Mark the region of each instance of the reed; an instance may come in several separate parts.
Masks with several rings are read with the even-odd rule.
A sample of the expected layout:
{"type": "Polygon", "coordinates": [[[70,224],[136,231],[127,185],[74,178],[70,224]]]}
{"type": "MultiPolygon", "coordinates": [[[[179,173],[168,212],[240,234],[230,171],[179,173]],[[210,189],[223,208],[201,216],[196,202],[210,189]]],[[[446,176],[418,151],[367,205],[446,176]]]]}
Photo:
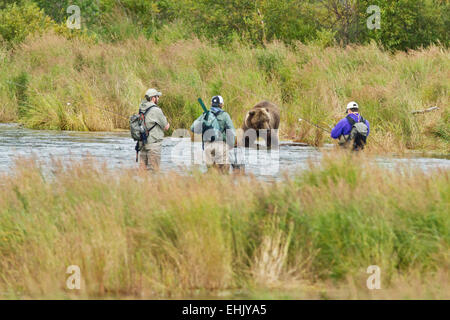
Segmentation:
{"type": "Polygon", "coordinates": [[[136,111],[146,89],[153,86],[158,87],[164,94],[160,102],[174,128],[187,128],[202,111],[196,102],[199,95],[207,100],[213,95],[221,94],[236,126],[241,127],[246,111],[264,98],[281,106],[281,136],[318,145],[331,141],[328,135],[305,123],[299,124],[297,118],[304,118],[324,126],[332,126],[343,117],[346,103],[351,100],[359,101],[363,115],[371,121],[373,148],[387,151],[413,149],[449,152],[449,127],[448,122],[449,86],[448,82],[450,66],[448,49],[432,46],[417,51],[390,53],[381,50],[375,45],[324,48],[314,45],[294,44],[288,47],[280,42],[269,43],[265,48],[252,48],[237,41],[224,49],[196,39],[181,39],[184,33],[177,24],[162,28],[156,39],[132,38],[115,43],[94,43],[75,38],[71,40],[52,34],[30,39],[14,50],[1,53],[5,58],[0,63],[0,121],[19,121],[31,128],[49,129],[102,131],[128,127],[128,117],[136,111]],[[441,109],[434,113],[413,116],[410,111],[424,108],[437,104],[441,109]]]}
{"type": "Polygon", "coordinates": [[[155,298],[240,296],[266,298],[295,297],[332,298],[449,298],[448,275],[449,266],[450,224],[448,217],[450,193],[449,173],[445,169],[422,173],[405,166],[389,170],[366,164],[364,157],[343,154],[337,156],[327,155],[321,165],[296,174],[276,183],[261,182],[253,178],[194,173],[182,176],[176,174],[158,175],[141,174],[132,170],[120,172],[109,170],[102,165],[90,162],[75,163],[66,168],[55,162],[51,176],[45,175],[35,162],[22,159],[12,172],[3,176],[0,185],[0,296],[4,298],[101,298],[116,297],[155,298]],[[373,293],[365,287],[368,265],[377,265],[381,268],[382,290],[373,293]],[[82,277],[81,291],[66,289],[66,268],[71,265],[79,265],[82,277]]]}

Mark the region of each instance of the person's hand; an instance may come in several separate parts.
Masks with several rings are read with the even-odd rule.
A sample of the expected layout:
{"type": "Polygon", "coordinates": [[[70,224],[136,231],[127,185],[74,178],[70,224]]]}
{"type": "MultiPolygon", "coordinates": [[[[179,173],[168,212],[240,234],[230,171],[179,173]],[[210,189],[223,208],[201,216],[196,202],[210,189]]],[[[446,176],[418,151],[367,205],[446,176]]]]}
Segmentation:
{"type": "Polygon", "coordinates": [[[170,124],[168,122],[164,129],[166,131],[170,128],[170,124]]]}

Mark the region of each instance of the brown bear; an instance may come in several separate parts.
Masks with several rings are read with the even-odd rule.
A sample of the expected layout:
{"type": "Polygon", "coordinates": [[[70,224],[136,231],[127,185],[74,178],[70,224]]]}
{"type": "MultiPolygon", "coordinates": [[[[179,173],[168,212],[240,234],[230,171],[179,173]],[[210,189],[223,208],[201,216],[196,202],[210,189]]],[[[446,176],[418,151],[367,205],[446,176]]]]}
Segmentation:
{"type": "Polygon", "coordinates": [[[280,120],[280,115],[279,108],[274,104],[268,101],[263,101],[255,105],[252,109],[248,111],[245,117],[243,126],[244,136],[244,145],[246,148],[250,147],[254,147],[256,141],[260,136],[264,138],[267,148],[276,147],[278,146],[278,132],[280,120]],[[248,129],[254,129],[254,131],[248,129]]]}

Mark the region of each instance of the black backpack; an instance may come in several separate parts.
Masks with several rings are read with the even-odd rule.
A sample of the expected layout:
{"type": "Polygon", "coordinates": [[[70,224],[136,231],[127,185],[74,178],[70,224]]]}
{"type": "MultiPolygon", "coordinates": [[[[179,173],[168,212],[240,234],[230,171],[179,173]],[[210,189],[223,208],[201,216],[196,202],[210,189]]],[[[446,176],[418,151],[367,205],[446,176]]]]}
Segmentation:
{"type": "Polygon", "coordinates": [[[368,127],[365,122],[365,119],[361,116],[360,115],[360,119],[357,123],[349,114],[346,118],[352,127],[352,129],[346,141],[352,141],[353,143],[353,147],[352,145],[353,150],[360,150],[364,149],[364,147],[367,141],[368,131],[368,127]]]}

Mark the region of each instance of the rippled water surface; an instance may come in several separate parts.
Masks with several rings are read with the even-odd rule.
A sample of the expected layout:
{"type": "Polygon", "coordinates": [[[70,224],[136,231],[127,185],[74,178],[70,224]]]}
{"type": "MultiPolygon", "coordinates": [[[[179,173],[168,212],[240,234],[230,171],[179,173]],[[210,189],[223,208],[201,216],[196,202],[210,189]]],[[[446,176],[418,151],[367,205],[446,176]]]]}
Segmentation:
{"type": "MultiPolygon", "coordinates": [[[[135,160],[134,142],[128,132],[77,132],[33,130],[21,128],[14,124],[0,124],[0,172],[8,172],[14,165],[15,159],[25,156],[35,156],[44,167],[49,166],[52,159],[60,159],[64,163],[89,158],[104,162],[111,168],[128,168],[137,167],[135,160]]],[[[267,179],[279,178],[284,171],[291,172],[301,170],[307,167],[308,161],[319,162],[322,156],[321,150],[311,147],[286,145],[275,151],[268,152],[264,150],[249,150],[239,149],[236,155],[232,150],[230,155],[231,159],[245,164],[245,172],[267,179]]],[[[202,170],[206,170],[202,160],[201,143],[191,143],[190,138],[166,138],[163,143],[161,166],[163,172],[174,170],[184,173],[188,167],[197,166],[202,170]]],[[[425,171],[432,168],[440,167],[450,169],[450,162],[449,158],[417,157],[408,158],[390,157],[376,157],[373,161],[382,166],[393,167],[399,163],[408,163],[425,171]]],[[[331,144],[324,149],[334,148],[331,144]]]]}

